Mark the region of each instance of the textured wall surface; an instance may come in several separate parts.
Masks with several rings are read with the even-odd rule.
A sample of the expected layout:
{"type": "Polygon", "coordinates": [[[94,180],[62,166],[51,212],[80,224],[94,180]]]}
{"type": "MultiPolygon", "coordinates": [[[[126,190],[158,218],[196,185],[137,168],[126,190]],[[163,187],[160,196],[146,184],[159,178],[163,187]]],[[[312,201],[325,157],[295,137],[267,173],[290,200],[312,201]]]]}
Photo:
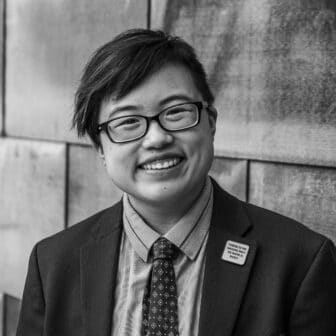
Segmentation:
{"type": "Polygon", "coordinates": [[[1,316],[0,321],[0,335],[7,336],[16,336],[16,329],[20,307],[20,300],[12,296],[0,293],[0,312],[1,316]]]}
{"type": "Polygon", "coordinates": [[[27,268],[28,256],[34,244],[39,240],[65,227],[65,211],[64,207],[65,201],[65,144],[44,143],[37,141],[15,140],[9,138],[0,140],[0,202],[1,206],[0,217],[0,264],[1,270],[0,283],[0,292],[5,290],[8,294],[20,296],[22,291],[27,268]]]}
{"type": "Polygon", "coordinates": [[[0,0],[0,44],[1,48],[0,59],[0,112],[1,110],[0,117],[0,134],[4,133],[3,132],[4,115],[2,110],[3,102],[3,97],[4,67],[4,53],[5,51],[3,47],[4,39],[3,20],[2,20],[4,13],[4,0],[0,0]]]}
{"type": "Polygon", "coordinates": [[[180,0],[163,1],[163,0],[152,1],[152,26],[164,29],[183,37],[195,46],[201,59],[205,63],[210,82],[217,98],[216,105],[220,111],[216,144],[217,154],[238,157],[336,166],[336,102],[334,93],[336,88],[336,2],[319,0],[300,1],[284,0],[227,0],[223,1],[205,0],[196,1],[180,0]]]}
{"type": "Polygon", "coordinates": [[[97,153],[92,148],[81,146],[71,146],[69,150],[69,172],[68,195],[68,221],[69,225],[75,224],[79,221],[100,210],[110,206],[121,198],[121,193],[119,189],[117,189],[109,178],[97,153]]]}
{"type": "Polygon", "coordinates": [[[336,202],[336,99],[336,2],[332,0],[106,0],[87,1],[0,0],[0,16],[4,21],[0,28],[1,55],[0,60],[0,127],[3,131],[0,140],[0,336],[10,336],[14,334],[29,254],[33,246],[38,240],[74,224],[97,211],[109,206],[121,197],[121,193],[109,180],[99,157],[89,146],[88,141],[78,139],[70,129],[73,96],[82,68],[88,57],[97,47],[123,30],[133,27],[145,27],[160,28],[183,37],[194,45],[200,58],[204,62],[211,86],[216,96],[215,104],[219,112],[215,146],[216,158],[211,169],[211,174],[223,188],[240,198],[289,216],[326,235],[336,242],[335,206],[336,202]]]}
{"type": "Polygon", "coordinates": [[[6,94],[7,110],[7,134],[57,140],[76,140],[74,134],[70,132],[70,123],[73,104],[73,94],[82,69],[89,56],[97,47],[111,39],[114,35],[129,27],[138,26],[144,26],[146,19],[146,1],[120,1],[103,0],[95,1],[85,0],[59,1],[55,0],[51,1],[39,0],[32,1],[22,0],[9,0],[7,4],[7,55],[11,55],[7,60],[6,94]]]}
{"type": "Polygon", "coordinates": [[[335,222],[336,206],[336,169],[321,168],[269,163],[252,162],[250,168],[250,201],[263,207],[270,208],[278,212],[293,218],[328,236],[336,242],[336,226],[335,222]]]}

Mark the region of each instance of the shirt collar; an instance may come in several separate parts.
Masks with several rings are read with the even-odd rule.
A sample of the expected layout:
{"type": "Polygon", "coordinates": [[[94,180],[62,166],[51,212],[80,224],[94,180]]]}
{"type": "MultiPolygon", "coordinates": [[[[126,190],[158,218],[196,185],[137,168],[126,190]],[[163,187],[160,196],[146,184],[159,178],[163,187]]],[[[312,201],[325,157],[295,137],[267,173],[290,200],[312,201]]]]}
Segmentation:
{"type": "MultiPolygon", "coordinates": [[[[189,259],[194,260],[196,257],[206,236],[210,226],[212,212],[213,196],[212,184],[209,177],[207,177],[205,185],[199,197],[189,210],[164,236],[166,238],[183,252],[189,259]]],[[[148,261],[149,253],[152,245],[161,235],[149,227],[132,206],[125,192],[123,198],[123,223],[126,235],[130,241],[132,246],[138,255],[146,262],[148,261]]]]}

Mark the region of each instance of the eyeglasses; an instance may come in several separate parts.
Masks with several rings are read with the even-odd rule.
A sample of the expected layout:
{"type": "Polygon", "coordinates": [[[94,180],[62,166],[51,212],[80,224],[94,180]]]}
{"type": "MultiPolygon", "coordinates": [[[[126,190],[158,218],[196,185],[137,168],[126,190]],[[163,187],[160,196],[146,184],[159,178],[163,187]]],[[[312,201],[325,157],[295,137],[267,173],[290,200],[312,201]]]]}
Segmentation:
{"type": "Polygon", "coordinates": [[[196,126],[199,122],[202,109],[210,107],[204,102],[189,102],[168,107],[153,117],[148,117],[140,115],[131,115],[118,117],[107,121],[98,125],[97,131],[98,135],[101,131],[105,131],[111,142],[116,143],[123,143],[137,140],[145,136],[149,128],[150,122],[154,120],[166,131],[172,132],[185,130],[196,126]]]}

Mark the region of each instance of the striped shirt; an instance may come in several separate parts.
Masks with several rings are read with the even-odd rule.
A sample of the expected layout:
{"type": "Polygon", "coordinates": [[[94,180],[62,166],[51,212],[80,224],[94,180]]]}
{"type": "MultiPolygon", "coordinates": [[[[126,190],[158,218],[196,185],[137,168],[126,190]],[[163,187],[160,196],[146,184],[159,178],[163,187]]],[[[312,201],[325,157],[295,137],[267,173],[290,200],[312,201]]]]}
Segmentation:
{"type": "MultiPolygon", "coordinates": [[[[205,248],[211,219],[213,202],[213,194],[211,181],[208,177],[200,196],[190,209],[164,236],[181,250],[174,264],[177,285],[179,326],[179,336],[198,335],[198,330],[205,261],[205,248]]],[[[149,253],[152,245],[161,235],[147,225],[131,205],[125,193],[123,199],[124,210],[123,217],[124,230],[121,241],[113,317],[112,336],[140,336],[142,325],[142,304],[144,292],[151,271],[152,261],[149,253]]]]}

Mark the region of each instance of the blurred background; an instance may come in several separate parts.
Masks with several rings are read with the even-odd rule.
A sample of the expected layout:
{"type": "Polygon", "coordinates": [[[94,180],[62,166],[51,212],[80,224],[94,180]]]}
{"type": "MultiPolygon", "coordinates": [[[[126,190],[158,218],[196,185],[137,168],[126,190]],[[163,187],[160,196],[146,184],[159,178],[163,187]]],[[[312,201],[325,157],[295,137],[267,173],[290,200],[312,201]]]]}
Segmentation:
{"type": "Polygon", "coordinates": [[[183,37],[194,46],[207,71],[219,114],[215,146],[216,157],[211,173],[225,189],[242,199],[292,217],[336,241],[336,0],[59,0],[0,0],[1,24],[0,113],[0,336],[14,336],[30,251],[37,241],[69,226],[118,200],[121,194],[109,180],[97,156],[87,140],[79,141],[70,127],[74,94],[84,64],[95,49],[125,29],[137,27],[159,28],[183,37]]]}

